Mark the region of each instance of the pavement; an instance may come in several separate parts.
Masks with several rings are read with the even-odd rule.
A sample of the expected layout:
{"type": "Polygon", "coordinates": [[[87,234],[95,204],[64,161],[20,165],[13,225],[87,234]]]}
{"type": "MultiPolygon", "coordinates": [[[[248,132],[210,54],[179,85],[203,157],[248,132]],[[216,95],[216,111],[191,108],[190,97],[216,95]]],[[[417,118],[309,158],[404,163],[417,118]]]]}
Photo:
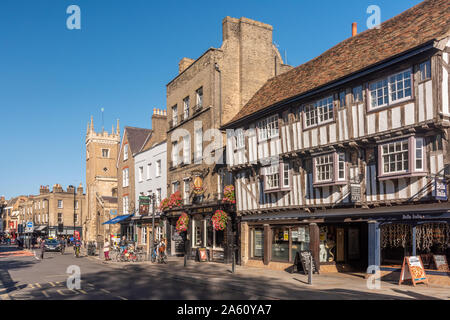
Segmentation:
{"type": "Polygon", "coordinates": [[[72,248],[67,248],[65,254],[55,253],[46,253],[44,260],[40,260],[39,251],[20,250],[10,247],[0,246],[0,300],[191,300],[330,300],[432,300],[441,299],[450,300],[450,291],[448,287],[440,287],[436,285],[419,285],[415,287],[382,281],[380,289],[368,289],[363,274],[322,274],[313,276],[313,285],[307,284],[307,275],[250,267],[236,266],[235,273],[231,273],[231,266],[218,263],[204,263],[189,261],[185,268],[183,258],[170,257],[168,264],[153,264],[149,262],[131,263],[103,261],[97,257],[89,256],[75,257],[72,248]],[[80,286],[69,289],[67,283],[74,283],[72,271],[76,269],[80,270],[80,286]]]}

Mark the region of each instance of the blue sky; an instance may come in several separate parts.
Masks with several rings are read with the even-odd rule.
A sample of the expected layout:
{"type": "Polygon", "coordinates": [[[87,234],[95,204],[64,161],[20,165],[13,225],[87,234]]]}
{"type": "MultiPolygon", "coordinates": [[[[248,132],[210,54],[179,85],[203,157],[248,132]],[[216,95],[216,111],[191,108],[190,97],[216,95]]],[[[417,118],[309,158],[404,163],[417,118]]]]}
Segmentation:
{"type": "Polygon", "coordinates": [[[104,117],[105,129],[109,131],[119,117],[122,129],[124,125],[151,128],[150,120],[153,108],[165,108],[166,84],[178,73],[178,61],[183,57],[198,58],[208,47],[220,47],[222,38],[221,21],[226,16],[250,18],[274,25],[274,39],[284,59],[286,51],[289,64],[296,66],[310,60],[351,35],[351,22],[358,22],[358,32],[366,30],[367,10],[368,5],[378,5],[381,9],[381,21],[386,20],[417,4],[419,0],[367,0],[277,1],[273,0],[181,1],[119,0],[0,0],[0,133],[1,137],[0,178],[0,194],[8,198],[22,194],[37,194],[41,185],[62,184],[65,189],[68,184],[85,184],[85,149],[84,141],[87,123],[93,114],[96,130],[101,130],[101,108],[105,108],[104,117]],[[81,30],[68,30],[66,26],[67,8],[72,3],[81,8],[81,30]]]}

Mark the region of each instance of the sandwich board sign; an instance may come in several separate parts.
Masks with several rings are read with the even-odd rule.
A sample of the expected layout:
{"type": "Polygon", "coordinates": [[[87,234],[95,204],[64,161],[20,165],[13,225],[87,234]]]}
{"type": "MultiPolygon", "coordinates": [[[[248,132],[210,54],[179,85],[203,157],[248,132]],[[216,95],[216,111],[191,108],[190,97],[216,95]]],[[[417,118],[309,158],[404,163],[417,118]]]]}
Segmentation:
{"type": "Polygon", "coordinates": [[[400,276],[399,285],[400,285],[407,280],[411,280],[414,287],[418,283],[426,283],[428,286],[428,279],[426,276],[424,267],[420,256],[408,256],[404,258],[400,276]]]}
{"type": "Polygon", "coordinates": [[[447,272],[449,272],[449,266],[445,255],[433,255],[434,262],[437,270],[447,272]]]}

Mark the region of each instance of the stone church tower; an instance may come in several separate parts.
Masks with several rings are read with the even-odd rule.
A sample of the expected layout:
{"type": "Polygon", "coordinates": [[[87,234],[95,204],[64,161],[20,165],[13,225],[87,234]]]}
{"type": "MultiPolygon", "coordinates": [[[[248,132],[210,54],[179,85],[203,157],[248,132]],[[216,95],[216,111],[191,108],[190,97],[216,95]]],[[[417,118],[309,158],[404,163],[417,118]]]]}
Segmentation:
{"type": "Polygon", "coordinates": [[[112,218],[110,214],[111,210],[117,210],[117,169],[116,164],[120,140],[120,128],[118,119],[116,129],[112,128],[112,132],[109,133],[103,130],[97,134],[94,130],[93,117],[87,127],[86,140],[86,196],[88,212],[83,220],[83,239],[87,241],[102,241],[107,234],[114,233],[114,230],[110,230],[108,225],[104,226],[102,223],[112,218]]]}

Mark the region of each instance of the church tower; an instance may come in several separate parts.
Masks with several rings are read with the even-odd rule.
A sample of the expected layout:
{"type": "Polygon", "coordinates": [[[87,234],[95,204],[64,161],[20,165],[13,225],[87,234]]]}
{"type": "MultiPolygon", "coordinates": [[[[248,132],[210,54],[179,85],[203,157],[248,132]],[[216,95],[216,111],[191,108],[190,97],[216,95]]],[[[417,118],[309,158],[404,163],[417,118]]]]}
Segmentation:
{"type": "Polygon", "coordinates": [[[88,211],[83,220],[83,239],[89,241],[97,241],[103,237],[105,233],[103,225],[104,220],[110,217],[106,213],[105,199],[108,204],[114,203],[114,200],[117,196],[117,170],[116,163],[119,150],[120,140],[120,133],[119,120],[117,120],[117,127],[109,133],[103,130],[97,133],[94,129],[93,117],[91,117],[91,121],[87,126],[86,141],[86,198],[88,211]]]}

